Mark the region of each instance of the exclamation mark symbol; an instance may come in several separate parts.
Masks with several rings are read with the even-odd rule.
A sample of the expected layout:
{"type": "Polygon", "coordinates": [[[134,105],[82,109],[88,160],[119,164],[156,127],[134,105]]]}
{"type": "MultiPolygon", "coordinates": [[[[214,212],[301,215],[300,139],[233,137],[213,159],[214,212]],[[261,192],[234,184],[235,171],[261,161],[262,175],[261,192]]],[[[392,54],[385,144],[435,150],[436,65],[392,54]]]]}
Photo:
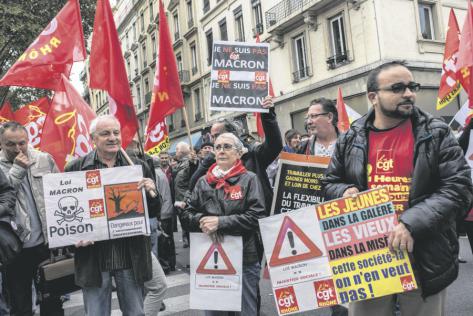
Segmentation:
{"type": "Polygon", "coordinates": [[[368,286],[371,296],[372,299],[374,296],[374,294],[372,286],[370,283],[368,283],[368,286]]]}
{"type": "Polygon", "coordinates": [[[215,266],[214,264],[214,269],[218,269],[218,251],[215,251],[214,254],[214,260],[215,266]]]}
{"type": "MultiPolygon", "coordinates": [[[[287,235],[288,237],[291,248],[295,248],[294,242],[294,238],[293,233],[292,231],[288,231],[287,235]]],[[[291,251],[292,255],[296,255],[297,253],[296,249],[294,249],[291,251]]]]}

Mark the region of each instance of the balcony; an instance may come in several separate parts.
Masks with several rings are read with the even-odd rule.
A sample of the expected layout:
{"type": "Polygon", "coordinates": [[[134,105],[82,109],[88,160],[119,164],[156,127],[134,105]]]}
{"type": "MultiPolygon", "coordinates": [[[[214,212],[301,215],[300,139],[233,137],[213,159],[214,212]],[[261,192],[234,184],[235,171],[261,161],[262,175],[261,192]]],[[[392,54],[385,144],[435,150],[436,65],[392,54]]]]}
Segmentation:
{"type": "Polygon", "coordinates": [[[312,76],[312,74],[309,66],[304,68],[302,68],[292,73],[293,78],[293,82],[296,83],[304,79],[306,79],[310,76],[312,76]]]}
{"type": "Polygon", "coordinates": [[[177,72],[179,73],[178,74],[181,85],[187,84],[190,80],[190,75],[188,70],[181,70],[177,72]]]}
{"type": "Polygon", "coordinates": [[[256,37],[257,35],[261,35],[263,33],[264,29],[263,25],[262,23],[258,23],[254,26],[256,27],[252,29],[253,31],[253,36],[256,37]]]}
{"type": "Polygon", "coordinates": [[[329,69],[334,69],[342,65],[349,63],[348,52],[347,50],[346,52],[342,54],[340,53],[332,56],[327,59],[326,62],[329,69]]]}
{"type": "Polygon", "coordinates": [[[317,24],[315,20],[315,13],[319,10],[327,10],[328,7],[332,7],[340,3],[342,1],[324,0],[283,0],[265,12],[265,16],[266,28],[268,32],[279,31],[287,31],[305,23],[313,28],[317,28],[317,24]]]}
{"type": "Polygon", "coordinates": [[[197,66],[195,66],[191,68],[192,75],[193,75],[197,74],[198,70],[197,66]]]}

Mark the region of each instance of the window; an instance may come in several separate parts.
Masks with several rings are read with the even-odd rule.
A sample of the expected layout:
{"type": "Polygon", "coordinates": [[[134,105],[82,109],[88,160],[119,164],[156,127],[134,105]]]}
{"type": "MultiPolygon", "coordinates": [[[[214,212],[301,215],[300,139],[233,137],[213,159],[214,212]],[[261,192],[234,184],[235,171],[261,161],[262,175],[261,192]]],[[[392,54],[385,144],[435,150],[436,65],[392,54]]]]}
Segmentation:
{"type": "Polygon", "coordinates": [[[129,42],[129,33],[130,32],[126,31],[125,38],[126,45],[126,49],[128,49],[130,47],[129,42]]]}
{"type": "Polygon", "coordinates": [[[166,117],[166,122],[168,126],[170,132],[174,130],[174,114],[172,114],[166,117]]]}
{"type": "Polygon", "coordinates": [[[144,82],[145,87],[145,91],[143,92],[148,93],[149,91],[149,80],[146,78],[144,82]]]}
{"type": "Polygon", "coordinates": [[[126,64],[128,76],[128,80],[130,80],[131,76],[131,63],[129,58],[126,59],[126,64]]]}
{"type": "Polygon", "coordinates": [[[226,41],[228,40],[227,27],[226,20],[225,18],[219,22],[219,26],[220,30],[221,40],[226,41]]]}
{"type": "Polygon", "coordinates": [[[142,106],[141,101],[141,91],[139,83],[137,86],[136,84],[137,102],[137,110],[141,110],[142,106]]]}
{"type": "Polygon", "coordinates": [[[178,71],[181,72],[183,68],[182,56],[179,52],[177,55],[176,53],[176,62],[178,71]]]}
{"type": "Polygon", "coordinates": [[[136,53],[134,56],[135,75],[139,74],[138,73],[138,67],[139,69],[138,60],[138,56],[136,53]]]}
{"type": "Polygon", "coordinates": [[[243,18],[242,9],[241,5],[238,7],[233,11],[235,20],[235,40],[238,41],[243,42],[245,41],[244,28],[244,23],[243,18]]]}
{"type": "Polygon", "coordinates": [[[329,20],[330,26],[330,35],[331,53],[331,57],[327,61],[330,68],[334,68],[336,65],[347,61],[348,59],[346,47],[346,40],[344,28],[344,23],[343,16],[344,15],[340,14],[329,20]]]}
{"type": "Polygon", "coordinates": [[[190,28],[194,26],[193,16],[192,1],[193,0],[188,0],[186,5],[187,7],[187,12],[188,24],[188,28],[190,28]]]}
{"type": "Polygon", "coordinates": [[[147,66],[147,58],[146,45],[144,42],[142,45],[142,56],[143,64],[143,68],[146,68],[147,66]]]}
{"type": "Polygon", "coordinates": [[[200,95],[200,91],[199,89],[195,89],[194,92],[194,106],[195,120],[196,122],[202,119],[202,113],[200,95]]]}
{"type": "Polygon", "coordinates": [[[156,53],[157,55],[156,51],[157,47],[156,46],[156,38],[154,34],[153,35],[151,38],[151,42],[152,50],[153,61],[156,57],[156,53]]]}
{"type": "Polygon", "coordinates": [[[153,5],[153,1],[151,1],[153,0],[149,1],[149,9],[150,17],[150,21],[153,21],[154,10],[153,5]]]}
{"type": "Polygon", "coordinates": [[[295,58],[295,67],[296,71],[293,74],[293,78],[295,82],[297,82],[308,77],[309,75],[309,70],[307,60],[306,42],[304,34],[301,34],[293,38],[293,46],[295,58]]]}
{"type": "Polygon", "coordinates": [[[180,36],[179,33],[179,22],[177,10],[173,15],[174,33],[174,38],[176,42],[178,40],[180,36]]]}
{"type": "Polygon", "coordinates": [[[142,10],[140,13],[140,17],[141,31],[143,32],[145,28],[144,13],[142,10]]]}
{"type": "Polygon", "coordinates": [[[206,32],[207,47],[208,53],[207,63],[210,67],[212,60],[210,59],[212,59],[213,41],[213,39],[212,30],[210,30],[206,32]]]}
{"type": "Polygon", "coordinates": [[[191,53],[191,64],[192,70],[191,68],[192,74],[193,75],[195,75],[196,74],[198,70],[197,65],[197,55],[195,42],[193,42],[190,47],[191,53]]]}
{"type": "Polygon", "coordinates": [[[433,5],[425,4],[419,4],[418,6],[419,10],[420,26],[422,37],[424,39],[428,39],[432,40],[435,39],[434,23],[433,18],[433,5]]]}
{"type": "Polygon", "coordinates": [[[252,0],[252,9],[253,13],[254,25],[255,27],[253,31],[254,35],[255,36],[263,33],[264,29],[263,24],[263,18],[261,4],[260,0],[252,0]]]}
{"type": "Polygon", "coordinates": [[[133,42],[135,42],[137,38],[137,35],[136,24],[134,21],[132,25],[133,37],[133,42]]]}
{"type": "Polygon", "coordinates": [[[204,14],[210,10],[210,1],[208,0],[203,0],[203,12],[204,14]]]}
{"type": "Polygon", "coordinates": [[[147,105],[150,104],[151,100],[151,92],[149,90],[149,80],[146,78],[144,81],[145,104],[147,105]]]}
{"type": "Polygon", "coordinates": [[[185,127],[186,125],[186,121],[184,116],[184,112],[182,108],[180,110],[181,123],[181,127],[185,127]]]}

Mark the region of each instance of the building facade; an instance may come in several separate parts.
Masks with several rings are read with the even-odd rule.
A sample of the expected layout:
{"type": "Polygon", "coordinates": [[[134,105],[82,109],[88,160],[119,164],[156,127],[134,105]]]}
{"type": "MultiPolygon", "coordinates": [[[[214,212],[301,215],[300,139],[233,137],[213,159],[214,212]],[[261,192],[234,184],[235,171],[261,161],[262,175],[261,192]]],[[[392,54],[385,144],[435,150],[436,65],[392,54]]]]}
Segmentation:
{"type": "MultiPolygon", "coordinates": [[[[213,41],[220,40],[254,42],[258,33],[261,40],[271,44],[270,75],[276,95],[275,104],[281,131],[293,128],[303,131],[304,116],[310,100],[319,97],[336,98],[338,87],[342,88],[345,102],[361,114],[368,112],[368,102],[366,96],[366,78],[370,70],[382,63],[396,59],[407,60],[417,82],[423,84],[417,102],[420,107],[436,116],[451,117],[466,99],[463,94],[444,109],[437,111],[435,107],[442,66],[445,36],[450,9],[454,9],[461,28],[466,12],[466,2],[462,0],[241,0],[168,0],[164,2],[186,106],[189,128],[195,137],[211,122],[221,117],[235,116],[251,133],[255,130],[254,118],[252,114],[209,111],[208,107],[212,48],[213,41]]],[[[157,57],[158,27],[158,2],[153,0],[119,0],[114,10],[115,17],[133,98],[142,131],[146,126],[157,57]]],[[[166,119],[173,142],[187,139],[184,111],[179,111],[166,119]]],[[[93,107],[98,114],[108,113],[108,99],[103,91],[90,91],[89,96],[93,107]]]]}

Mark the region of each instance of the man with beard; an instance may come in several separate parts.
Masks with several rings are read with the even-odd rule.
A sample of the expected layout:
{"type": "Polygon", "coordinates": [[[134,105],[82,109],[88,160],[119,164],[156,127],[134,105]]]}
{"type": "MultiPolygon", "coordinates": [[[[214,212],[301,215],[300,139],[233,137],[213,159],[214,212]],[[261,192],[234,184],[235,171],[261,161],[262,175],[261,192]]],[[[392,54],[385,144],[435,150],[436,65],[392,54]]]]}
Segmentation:
{"type": "Polygon", "coordinates": [[[338,135],[338,130],[337,126],[338,120],[338,114],[335,102],[325,98],[318,98],[311,101],[306,118],[307,126],[307,130],[311,135],[309,139],[301,143],[297,152],[300,154],[321,156],[330,157],[333,153],[338,135]]]}
{"type": "Polygon", "coordinates": [[[349,130],[339,138],[323,183],[327,199],[351,196],[368,189],[385,186],[389,188],[399,222],[388,235],[388,244],[391,251],[407,250],[411,258],[415,277],[421,289],[353,303],[349,305],[350,315],[392,315],[397,300],[402,315],[444,315],[446,289],[458,276],[458,246],[455,221],[457,217],[463,217],[470,208],[473,197],[473,189],[470,176],[470,170],[459,145],[448,126],[415,106],[416,93],[421,87],[415,80],[404,62],[394,61],[378,66],[368,75],[367,82],[368,98],[373,107],[365,116],[354,122],[349,130]]]}

